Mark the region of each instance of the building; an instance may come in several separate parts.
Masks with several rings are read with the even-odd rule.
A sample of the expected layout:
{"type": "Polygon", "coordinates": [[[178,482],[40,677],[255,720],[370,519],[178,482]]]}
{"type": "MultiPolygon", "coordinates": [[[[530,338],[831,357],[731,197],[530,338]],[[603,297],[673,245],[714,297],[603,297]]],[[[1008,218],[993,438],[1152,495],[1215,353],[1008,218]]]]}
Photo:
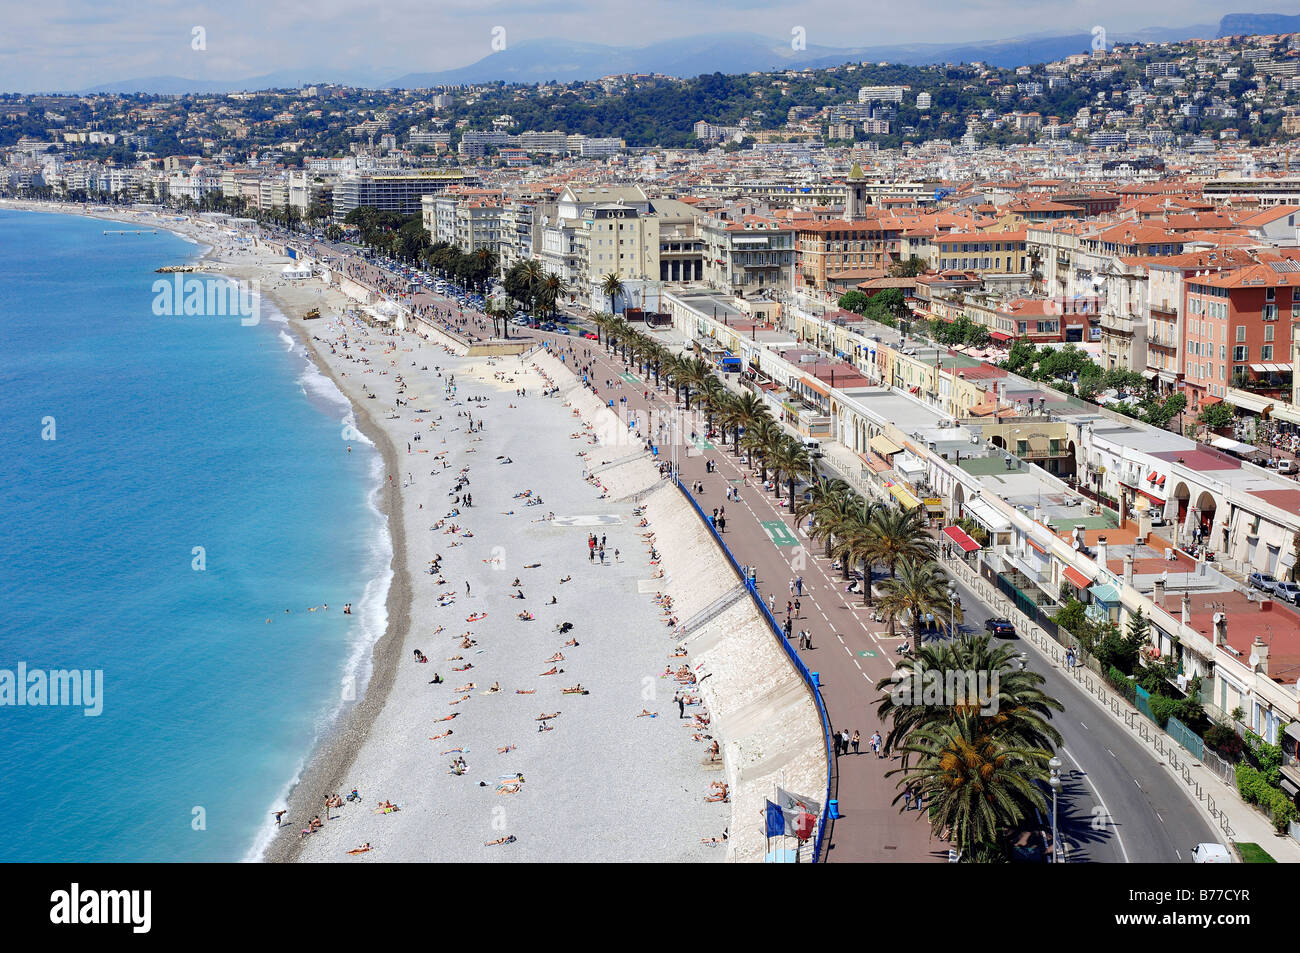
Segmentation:
{"type": "Polygon", "coordinates": [[[409,215],[422,214],[422,196],[436,194],[456,185],[469,185],[477,182],[477,176],[467,172],[443,170],[422,170],[418,171],[382,173],[360,173],[344,175],[339,179],[333,194],[333,220],[340,224],[352,210],[359,207],[368,207],[409,215]]]}

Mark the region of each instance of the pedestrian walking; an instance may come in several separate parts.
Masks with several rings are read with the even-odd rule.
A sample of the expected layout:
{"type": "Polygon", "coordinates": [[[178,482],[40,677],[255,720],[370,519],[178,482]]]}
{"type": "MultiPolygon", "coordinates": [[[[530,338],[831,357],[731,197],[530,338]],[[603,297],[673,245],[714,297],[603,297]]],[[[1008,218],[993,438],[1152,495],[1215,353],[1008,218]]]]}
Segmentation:
{"type": "Polygon", "coordinates": [[[683,696],[680,693],[674,696],[674,701],[678,704],[679,710],[679,720],[685,718],[684,710],[685,704],[683,696]]]}
{"type": "Polygon", "coordinates": [[[793,611],[793,602],[788,600],[787,602],[786,611],[787,617],[790,617],[793,611]]]}
{"type": "Polygon", "coordinates": [[[792,578],[789,583],[789,590],[791,595],[793,595],[795,586],[794,580],[792,578]]]}
{"type": "Polygon", "coordinates": [[[801,608],[800,601],[797,597],[794,601],[795,618],[801,618],[801,608]]]}
{"type": "Polygon", "coordinates": [[[833,735],[834,747],[835,755],[838,757],[841,753],[841,740],[839,732],[834,732],[833,735]]]}
{"type": "Polygon", "coordinates": [[[911,810],[912,790],[910,786],[903,791],[904,803],[904,810],[911,810]]]}
{"type": "Polygon", "coordinates": [[[796,595],[802,597],[803,582],[802,577],[800,576],[796,578],[795,583],[796,595]]]}
{"type": "Polygon", "coordinates": [[[855,729],[852,734],[851,739],[851,746],[855,755],[859,754],[860,736],[859,731],[855,729]]]}
{"type": "Polygon", "coordinates": [[[878,758],[882,756],[882,746],[880,734],[877,730],[873,734],[870,741],[871,748],[878,758]]]}
{"type": "Polygon", "coordinates": [[[719,532],[725,532],[725,517],[720,516],[718,520],[718,526],[719,532]]]}
{"type": "Polygon", "coordinates": [[[847,729],[841,729],[841,738],[843,750],[846,755],[848,754],[850,743],[850,736],[847,729]]]}
{"type": "MultiPolygon", "coordinates": [[[[768,600],[769,611],[771,612],[774,611],[774,594],[769,593],[768,600]]],[[[751,580],[753,571],[751,568],[751,580]]]]}

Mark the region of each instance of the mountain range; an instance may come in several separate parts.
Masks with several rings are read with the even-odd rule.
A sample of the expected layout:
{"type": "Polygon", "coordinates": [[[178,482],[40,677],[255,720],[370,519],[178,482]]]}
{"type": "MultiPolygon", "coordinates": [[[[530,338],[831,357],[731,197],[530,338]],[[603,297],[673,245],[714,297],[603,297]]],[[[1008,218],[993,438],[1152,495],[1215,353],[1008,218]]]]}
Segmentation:
{"type": "MultiPolygon", "coordinates": [[[[850,62],[884,62],[923,65],[980,61],[1003,69],[1052,61],[1092,49],[1092,34],[1039,34],[961,43],[919,43],[856,47],[808,46],[805,50],[793,51],[789,40],[746,33],[720,33],[667,40],[636,48],[560,39],[543,39],[517,44],[464,66],[432,72],[410,72],[394,77],[371,70],[344,70],[322,77],[320,67],[286,70],[235,80],[199,80],[173,76],[156,76],[108,83],[86,89],[80,93],[148,93],[152,94],[211,93],[296,87],[313,83],[335,83],[368,88],[415,88],[496,82],[533,84],[553,80],[563,82],[594,79],[619,73],[655,73],[684,77],[715,72],[731,74],[787,68],[822,68],[850,62]]],[[[1177,41],[1200,37],[1300,32],[1300,16],[1261,14],[1227,14],[1218,23],[1176,27],[1157,27],[1106,36],[1107,43],[1177,41]]]]}

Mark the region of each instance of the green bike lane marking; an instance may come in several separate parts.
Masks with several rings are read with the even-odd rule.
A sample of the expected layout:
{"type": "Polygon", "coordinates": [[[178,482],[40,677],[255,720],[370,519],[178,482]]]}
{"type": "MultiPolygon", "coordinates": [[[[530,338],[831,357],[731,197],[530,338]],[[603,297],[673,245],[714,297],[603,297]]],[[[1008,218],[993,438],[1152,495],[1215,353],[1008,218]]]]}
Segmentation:
{"type": "Polygon", "coordinates": [[[795,546],[799,545],[798,540],[783,521],[760,521],[760,524],[771,540],[774,545],[778,547],[795,546]]]}

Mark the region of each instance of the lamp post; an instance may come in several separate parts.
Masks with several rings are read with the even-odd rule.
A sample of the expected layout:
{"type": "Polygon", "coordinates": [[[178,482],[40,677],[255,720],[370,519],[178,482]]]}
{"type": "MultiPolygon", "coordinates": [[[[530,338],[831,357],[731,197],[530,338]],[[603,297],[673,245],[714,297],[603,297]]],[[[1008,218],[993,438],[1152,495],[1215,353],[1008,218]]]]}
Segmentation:
{"type": "Polygon", "coordinates": [[[1052,863],[1060,863],[1060,853],[1057,819],[1057,809],[1058,793],[1061,787],[1060,770],[1062,763],[1058,757],[1053,756],[1048,763],[1050,775],[1049,784],[1052,790],[1052,863]]]}
{"type": "Polygon", "coordinates": [[[949,630],[950,638],[955,638],[955,609],[958,599],[958,593],[954,585],[948,586],[948,594],[950,602],[950,625],[949,630]]]}

